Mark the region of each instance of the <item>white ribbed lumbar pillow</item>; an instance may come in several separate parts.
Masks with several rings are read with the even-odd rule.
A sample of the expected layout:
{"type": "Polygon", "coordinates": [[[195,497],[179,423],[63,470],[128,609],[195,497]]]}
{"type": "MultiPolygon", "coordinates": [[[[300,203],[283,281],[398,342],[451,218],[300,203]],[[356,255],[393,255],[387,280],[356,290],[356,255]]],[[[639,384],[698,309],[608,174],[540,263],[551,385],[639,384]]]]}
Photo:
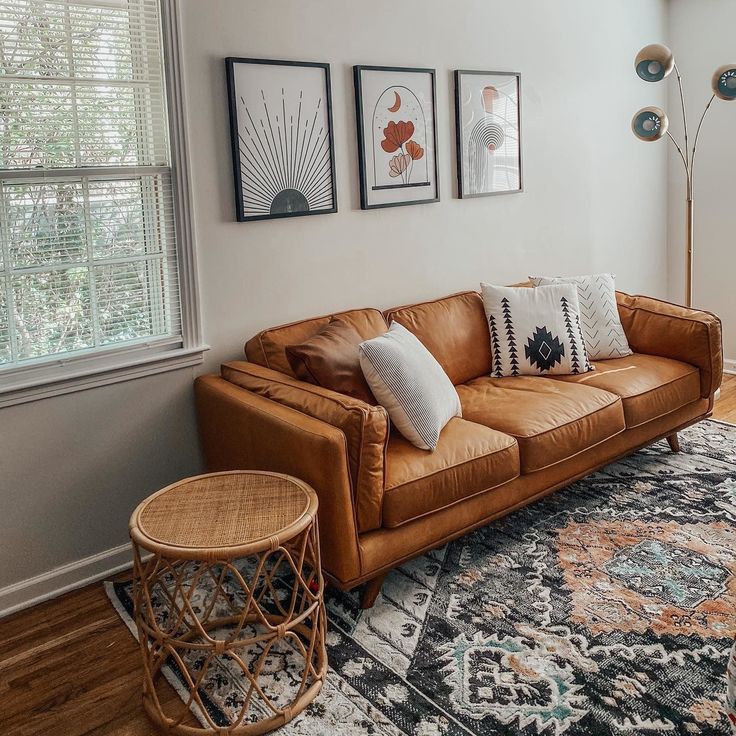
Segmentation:
{"type": "Polygon", "coordinates": [[[589,360],[602,360],[630,356],[632,352],[620,320],[615,292],[615,283],[613,274],[597,274],[574,277],[529,277],[535,287],[556,284],[573,284],[577,286],[581,325],[589,360]]]}
{"type": "Polygon", "coordinates": [[[365,378],[376,399],[387,411],[391,420],[402,435],[411,443],[421,449],[430,450],[436,448],[442,428],[455,416],[461,416],[461,407],[457,391],[440,365],[428,350],[411,332],[396,322],[392,322],[387,333],[359,344],[359,360],[365,378]]]}

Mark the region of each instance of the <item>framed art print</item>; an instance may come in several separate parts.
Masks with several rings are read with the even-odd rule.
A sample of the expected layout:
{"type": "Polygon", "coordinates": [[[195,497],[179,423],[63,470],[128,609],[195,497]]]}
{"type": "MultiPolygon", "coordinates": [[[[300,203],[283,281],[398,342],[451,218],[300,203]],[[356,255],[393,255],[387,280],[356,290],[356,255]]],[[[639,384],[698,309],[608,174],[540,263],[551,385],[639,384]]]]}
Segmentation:
{"type": "Polygon", "coordinates": [[[361,196],[361,207],[365,209],[439,201],[435,87],[435,71],[431,69],[366,66],[354,66],[354,73],[361,196]]]}
{"type": "Polygon", "coordinates": [[[521,156],[520,73],[455,70],[456,129],[458,192],[460,198],[519,192],[523,191],[521,156]]]}
{"type": "Polygon", "coordinates": [[[228,57],[226,63],[237,216],[238,222],[330,213],[337,212],[329,64],[320,63],[266,60],[228,57]]]}

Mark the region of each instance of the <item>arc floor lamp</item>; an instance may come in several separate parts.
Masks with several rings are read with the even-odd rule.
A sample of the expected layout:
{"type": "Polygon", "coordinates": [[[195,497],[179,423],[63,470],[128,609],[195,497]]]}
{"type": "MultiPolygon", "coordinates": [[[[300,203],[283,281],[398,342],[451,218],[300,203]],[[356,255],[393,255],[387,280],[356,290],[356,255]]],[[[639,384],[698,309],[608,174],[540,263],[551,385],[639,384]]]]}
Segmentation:
{"type": "Polygon", "coordinates": [[[728,101],[736,99],[736,64],[727,64],[716,69],[711,81],[712,95],[700,118],[691,149],[689,145],[687,118],[685,106],[682,78],[671,50],[662,44],[652,44],[643,48],[636,56],[635,67],[637,75],[643,80],[649,82],[658,82],[664,79],[674,70],[677,78],[682,114],[684,133],[684,146],[680,145],[668,130],[669,122],[666,114],[662,109],[652,106],[639,110],[632,119],[632,129],[635,136],[644,141],[655,141],[667,136],[675,146],[683,162],[686,178],[686,287],[685,296],[687,307],[692,306],[693,268],[693,224],[694,204],[693,173],[698,141],[703,122],[715,98],[728,101]]]}

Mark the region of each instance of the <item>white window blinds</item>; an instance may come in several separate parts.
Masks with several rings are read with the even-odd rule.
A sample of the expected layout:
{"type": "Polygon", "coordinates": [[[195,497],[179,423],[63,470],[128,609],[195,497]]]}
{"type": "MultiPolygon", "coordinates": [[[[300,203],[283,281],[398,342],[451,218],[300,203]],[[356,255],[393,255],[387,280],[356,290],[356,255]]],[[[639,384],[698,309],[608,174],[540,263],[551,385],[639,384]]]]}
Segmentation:
{"type": "Polygon", "coordinates": [[[158,0],[0,0],[0,377],[25,366],[143,344],[182,345],[174,227],[174,211],[158,0]]]}

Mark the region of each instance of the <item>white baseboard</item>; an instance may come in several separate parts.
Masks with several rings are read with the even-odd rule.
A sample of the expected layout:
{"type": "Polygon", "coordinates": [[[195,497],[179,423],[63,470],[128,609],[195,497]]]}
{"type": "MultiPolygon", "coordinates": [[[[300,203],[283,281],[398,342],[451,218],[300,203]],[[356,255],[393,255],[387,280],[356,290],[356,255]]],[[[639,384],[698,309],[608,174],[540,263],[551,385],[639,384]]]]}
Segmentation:
{"type": "Polygon", "coordinates": [[[126,569],[132,565],[132,552],[130,544],[124,544],[51,570],[45,573],[0,589],[0,618],[58,596],[69,591],[79,588],[126,569]]]}
{"type": "Polygon", "coordinates": [[[731,374],[736,374],[736,359],[724,359],[724,372],[731,374]]]}

